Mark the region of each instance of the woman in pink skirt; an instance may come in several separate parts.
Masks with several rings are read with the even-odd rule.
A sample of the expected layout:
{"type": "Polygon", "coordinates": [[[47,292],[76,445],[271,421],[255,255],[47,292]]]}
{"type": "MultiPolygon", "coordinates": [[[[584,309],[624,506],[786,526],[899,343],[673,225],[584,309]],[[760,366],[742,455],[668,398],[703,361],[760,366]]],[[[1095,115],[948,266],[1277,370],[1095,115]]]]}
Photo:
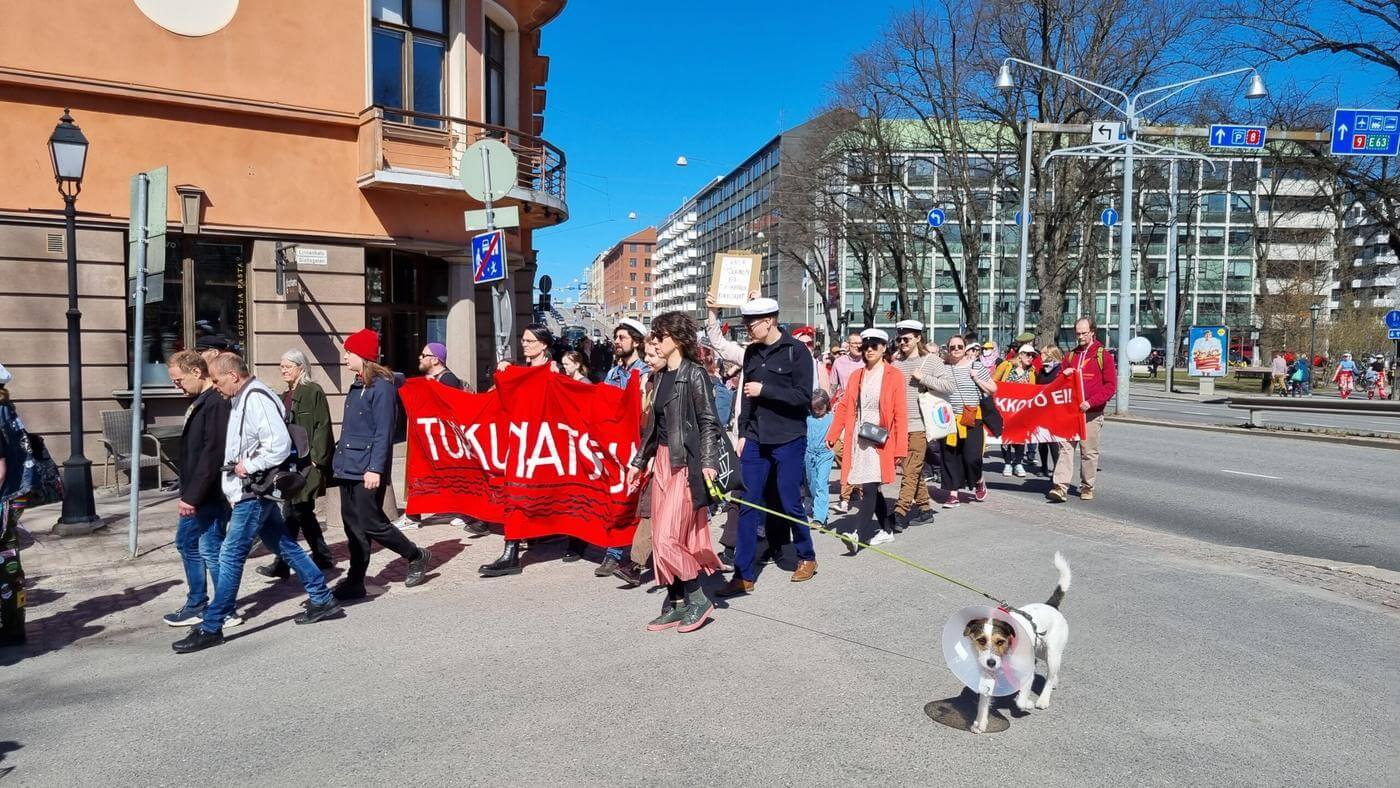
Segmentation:
{"type": "Polygon", "coordinates": [[[644,471],[651,474],[653,561],[658,584],[667,586],[668,592],[661,614],[646,626],[650,632],[676,627],[683,633],[703,627],[714,608],[698,581],[701,573],[721,572],[722,566],[712,546],[707,520],[708,495],[704,481],[716,478],[721,437],[715,413],[710,379],[700,361],[695,320],[678,311],[662,314],[652,322],[651,335],[666,366],[653,374],[654,392],[653,405],[644,428],[641,449],[628,474],[630,489],[636,489],[644,471]]]}

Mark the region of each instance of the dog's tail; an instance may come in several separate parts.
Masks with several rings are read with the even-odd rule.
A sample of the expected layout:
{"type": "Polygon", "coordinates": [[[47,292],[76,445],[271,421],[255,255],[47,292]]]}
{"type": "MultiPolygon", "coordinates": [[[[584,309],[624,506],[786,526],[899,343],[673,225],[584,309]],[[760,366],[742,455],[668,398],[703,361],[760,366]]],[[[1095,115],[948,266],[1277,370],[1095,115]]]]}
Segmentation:
{"type": "Polygon", "coordinates": [[[1058,550],[1054,555],[1053,562],[1059,573],[1059,579],[1056,587],[1045,604],[1058,609],[1070,587],[1072,577],[1070,567],[1060,552],[1058,550]]]}

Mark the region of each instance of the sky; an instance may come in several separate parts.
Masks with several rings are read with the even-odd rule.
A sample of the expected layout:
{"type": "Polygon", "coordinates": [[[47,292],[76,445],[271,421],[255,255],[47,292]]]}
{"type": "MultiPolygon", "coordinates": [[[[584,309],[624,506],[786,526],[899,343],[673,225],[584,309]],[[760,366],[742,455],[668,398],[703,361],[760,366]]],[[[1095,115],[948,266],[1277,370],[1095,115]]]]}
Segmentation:
{"type": "MultiPolygon", "coordinates": [[[[784,129],[806,121],[829,100],[829,86],[845,72],[851,56],[875,42],[893,13],[909,8],[915,0],[864,0],[860,4],[827,0],[715,0],[703,5],[667,0],[574,0],[543,30],[541,51],[550,58],[544,138],[565,151],[569,221],[534,233],[540,273],[552,276],[556,300],[573,300],[578,292],[567,290],[600,250],[649,225],[657,225],[712,178],[725,173],[784,129]],[[689,167],[674,166],[678,155],[686,155],[689,167]]],[[[1265,78],[1275,87],[1289,79],[1319,84],[1315,97],[1336,95],[1344,106],[1375,106],[1376,77],[1349,60],[1323,55],[1287,64],[1265,65],[1265,78]]],[[[1381,106],[1394,106],[1395,96],[1386,96],[1381,106]]]]}

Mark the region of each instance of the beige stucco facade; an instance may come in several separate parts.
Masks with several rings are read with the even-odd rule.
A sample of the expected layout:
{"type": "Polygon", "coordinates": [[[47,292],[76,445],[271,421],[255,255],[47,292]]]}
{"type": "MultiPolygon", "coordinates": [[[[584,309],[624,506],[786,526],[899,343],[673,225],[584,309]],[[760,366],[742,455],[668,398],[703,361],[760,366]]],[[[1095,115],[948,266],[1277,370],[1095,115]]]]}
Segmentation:
{"type": "MultiPolygon", "coordinates": [[[[506,142],[520,159],[519,178],[503,203],[521,207],[521,228],[507,232],[517,326],[527,320],[534,267],[531,232],[567,219],[563,154],[541,138],[548,60],[539,53],[540,27],[560,13],[564,0],[446,0],[441,113],[415,115],[405,106],[375,106],[371,41],[380,4],[355,0],[241,0],[228,24],[204,36],[179,35],[146,15],[134,0],[68,0],[19,4],[6,0],[8,25],[0,26],[0,141],[10,156],[0,183],[0,360],[16,377],[10,388],[31,430],[46,434],[57,457],[67,454],[66,259],[61,199],[55,185],[46,141],[66,107],[90,143],[78,212],[77,256],[83,345],[86,453],[101,464],[101,412],[129,406],[132,310],[126,305],[126,233],[131,175],[163,165],[169,168],[166,302],[148,317],[148,354],[161,355],[187,345],[206,327],[239,335],[259,375],[276,383],[277,359],[290,347],[307,352],[340,420],[339,398],[350,382],[340,366],[341,339],[366,325],[383,329],[386,359],[410,375],[423,340],[446,340],[450,364],[465,379],[484,384],[492,361],[489,293],[472,285],[464,211],[481,207],[456,180],[466,146],[488,135],[506,142]],[[484,123],[485,32],[488,23],[505,34],[491,67],[509,66],[496,124],[484,123]],[[289,295],[276,292],[278,248],[286,261],[297,261],[299,288],[289,295]],[[183,216],[176,186],[195,186],[204,194],[196,216],[183,216]],[[197,234],[181,223],[197,219],[197,234]]],[[[148,422],[177,420],[184,406],[155,368],[147,373],[148,422]]]]}

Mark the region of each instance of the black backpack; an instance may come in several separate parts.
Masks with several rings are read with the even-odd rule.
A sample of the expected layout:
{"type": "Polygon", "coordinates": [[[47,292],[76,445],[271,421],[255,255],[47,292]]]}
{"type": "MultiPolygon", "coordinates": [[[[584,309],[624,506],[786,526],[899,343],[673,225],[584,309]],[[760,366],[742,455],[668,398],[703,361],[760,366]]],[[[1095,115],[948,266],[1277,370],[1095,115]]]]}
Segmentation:
{"type": "MultiPolygon", "coordinates": [[[[253,393],[260,393],[272,400],[282,412],[291,443],[291,452],[286,460],[278,466],[250,475],[246,487],[248,491],[260,498],[277,501],[288,501],[297,496],[307,485],[307,469],[310,464],[310,440],[305,428],[293,422],[290,410],[282,408],[281,404],[269,393],[261,389],[255,389],[253,393]]],[[[240,445],[243,427],[240,423],[240,445]]]]}

